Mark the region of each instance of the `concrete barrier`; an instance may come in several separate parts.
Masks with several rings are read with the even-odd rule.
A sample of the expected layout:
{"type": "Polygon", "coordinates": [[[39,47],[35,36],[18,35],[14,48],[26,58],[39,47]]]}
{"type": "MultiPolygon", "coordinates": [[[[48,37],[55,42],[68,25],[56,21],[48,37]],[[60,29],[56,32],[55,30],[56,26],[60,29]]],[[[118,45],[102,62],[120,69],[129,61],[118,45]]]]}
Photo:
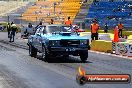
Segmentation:
{"type": "Polygon", "coordinates": [[[132,40],[132,35],[129,35],[128,38],[128,40],[132,40]]]}
{"type": "MultiPolygon", "coordinates": [[[[108,40],[108,41],[114,38],[114,34],[108,33],[99,33],[99,40],[108,40]]],[[[80,36],[91,36],[91,32],[82,32],[81,31],[80,36]]]]}
{"type": "Polygon", "coordinates": [[[127,41],[128,43],[132,43],[132,35],[129,35],[127,41]]]}
{"type": "MultiPolygon", "coordinates": [[[[92,41],[90,45],[91,49],[91,50],[103,52],[107,52],[112,53],[113,52],[112,45],[112,41],[114,37],[114,34],[109,33],[105,34],[107,33],[100,33],[99,36],[99,40],[96,40],[92,41]]],[[[125,38],[120,38],[119,41],[121,42],[116,43],[115,46],[115,54],[120,55],[121,55],[125,56],[123,55],[131,57],[132,55],[132,36],[131,34],[128,38],[128,40],[124,39],[125,38]]],[[[82,35],[80,36],[91,36],[91,33],[89,32],[85,32],[80,34],[82,35]]]]}
{"type": "Polygon", "coordinates": [[[129,36],[132,35],[132,31],[123,31],[123,35],[129,36]]]}
{"type": "Polygon", "coordinates": [[[128,43],[132,43],[132,40],[127,40],[128,43]]]}
{"type": "Polygon", "coordinates": [[[91,50],[103,52],[112,52],[112,41],[98,40],[94,40],[96,41],[92,41],[91,45],[89,46],[91,46],[91,50]]]}
{"type": "Polygon", "coordinates": [[[112,41],[114,38],[114,34],[110,33],[109,34],[112,41]]]}

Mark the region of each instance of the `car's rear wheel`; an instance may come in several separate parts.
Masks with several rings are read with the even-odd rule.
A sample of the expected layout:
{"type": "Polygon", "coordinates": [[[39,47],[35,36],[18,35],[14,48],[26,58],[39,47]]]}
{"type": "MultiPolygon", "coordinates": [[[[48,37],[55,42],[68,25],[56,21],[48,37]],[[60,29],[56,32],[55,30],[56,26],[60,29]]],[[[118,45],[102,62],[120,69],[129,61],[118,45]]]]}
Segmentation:
{"type": "Polygon", "coordinates": [[[29,46],[29,55],[32,57],[36,57],[37,55],[37,51],[30,43],[29,46]]]}
{"type": "Polygon", "coordinates": [[[47,61],[48,56],[45,46],[42,46],[42,59],[47,61]]]}
{"type": "Polygon", "coordinates": [[[80,57],[82,62],[86,62],[86,61],[88,57],[88,51],[83,51],[80,53],[80,57]]]}

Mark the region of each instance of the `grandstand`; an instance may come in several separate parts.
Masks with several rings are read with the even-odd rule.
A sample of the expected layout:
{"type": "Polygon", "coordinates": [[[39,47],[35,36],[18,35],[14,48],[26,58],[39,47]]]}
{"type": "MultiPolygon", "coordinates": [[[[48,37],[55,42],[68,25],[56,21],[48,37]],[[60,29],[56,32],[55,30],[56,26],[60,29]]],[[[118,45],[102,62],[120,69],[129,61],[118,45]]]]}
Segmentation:
{"type": "Polygon", "coordinates": [[[120,22],[122,22],[124,24],[125,28],[132,28],[132,7],[129,7],[132,5],[132,1],[130,0],[124,0],[126,1],[120,0],[114,0],[114,2],[112,2],[109,0],[98,0],[98,2],[93,2],[86,17],[85,22],[87,24],[85,24],[87,28],[89,28],[89,24],[90,25],[92,21],[91,19],[92,19],[96,18],[98,21],[101,27],[103,27],[105,23],[109,23],[107,24],[111,27],[114,27],[116,25],[120,22]]]}
{"type": "MultiPolygon", "coordinates": [[[[19,2],[8,0],[6,1],[0,1],[0,16],[13,15],[9,13],[22,14],[21,16],[21,18],[23,22],[30,22],[35,23],[41,21],[48,23],[49,23],[51,19],[54,19],[55,23],[55,24],[59,24],[64,23],[65,20],[67,20],[67,17],[70,16],[73,23],[73,24],[80,23],[84,23],[86,28],[89,28],[90,24],[91,24],[93,19],[96,18],[98,21],[101,27],[103,27],[105,23],[109,23],[107,24],[111,27],[113,27],[118,24],[116,23],[122,22],[126,28],[132,28],[132,1],[130,0],[124,0],[126,1],[120,0],[114,0],[114,2],[111,2],[111,0],[96,0],[98,2],[93,2],[94,0],[86,0],[89,2],[87,3],[80,3],[81,1],[85,1],[83,0],[20,0],[19,2]],[[25,5],[26,6],[23,10],[23,8],[20,8],[25,5]],[[30,1],[28,2],[22,2],[24,1],[30,1]],[[28,4],[32,1],[34,2],[32,3],[28,4]],[[16,10],[18,11],[13,11],[16,10]]],[[[1,17],[0,19],[1,21],[1,17]]]]}
{"type": "Polygon", "coordinates": [[[24,2],[18,1],[20,2],[14,1],[7,1],[9,2],[5,1],[0,1],[0,16],[4,16],[8,13],[10,13],[10,12],[19,8],[22,6],[26,5],[28,2],[24,2]]]}
{"type": "Polygon", "coordinates": [[[56,24],[64,23],[64,22],[67,18],[69,16],[71,17],[71,21],[73,21],[79,11],[81,6],[80,1],[81,0],[47,0],[45,1],[39,1],[35,2],[35,4],[29,8],[22,14],[22,19],[25,20],[34,22],[39,21],[43,21],[49,23],[50,21],[50,19],[54,19],[56,24]]]}

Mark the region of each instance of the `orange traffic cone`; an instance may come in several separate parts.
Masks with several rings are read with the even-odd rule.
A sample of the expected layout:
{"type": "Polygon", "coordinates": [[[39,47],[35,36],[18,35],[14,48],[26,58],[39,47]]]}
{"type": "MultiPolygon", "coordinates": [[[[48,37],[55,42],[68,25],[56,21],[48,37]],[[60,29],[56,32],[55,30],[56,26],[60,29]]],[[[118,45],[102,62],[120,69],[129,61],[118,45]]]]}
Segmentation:
{"type": "Polygon", "coordinates": [[[114,37],[113,42],[119,42],[118,29],[117,25],[114,29],[114,37]]]}

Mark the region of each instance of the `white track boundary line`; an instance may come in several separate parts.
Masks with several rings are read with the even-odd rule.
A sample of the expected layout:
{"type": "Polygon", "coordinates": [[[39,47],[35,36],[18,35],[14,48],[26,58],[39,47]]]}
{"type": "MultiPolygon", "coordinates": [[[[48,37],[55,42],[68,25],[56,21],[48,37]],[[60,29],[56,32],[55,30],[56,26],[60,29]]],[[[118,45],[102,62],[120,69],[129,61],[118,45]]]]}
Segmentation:
{"type": "Polygon", "coordinates": [[[130,57],[119,55],[108,53],[107,53],[96,51],[89,50],[89,52],[91,52],[104,55],[108,55],[111,56],[109,55],[116,57],[128,59],[131,59],[132,61],[132,57],[130,57]]]}

